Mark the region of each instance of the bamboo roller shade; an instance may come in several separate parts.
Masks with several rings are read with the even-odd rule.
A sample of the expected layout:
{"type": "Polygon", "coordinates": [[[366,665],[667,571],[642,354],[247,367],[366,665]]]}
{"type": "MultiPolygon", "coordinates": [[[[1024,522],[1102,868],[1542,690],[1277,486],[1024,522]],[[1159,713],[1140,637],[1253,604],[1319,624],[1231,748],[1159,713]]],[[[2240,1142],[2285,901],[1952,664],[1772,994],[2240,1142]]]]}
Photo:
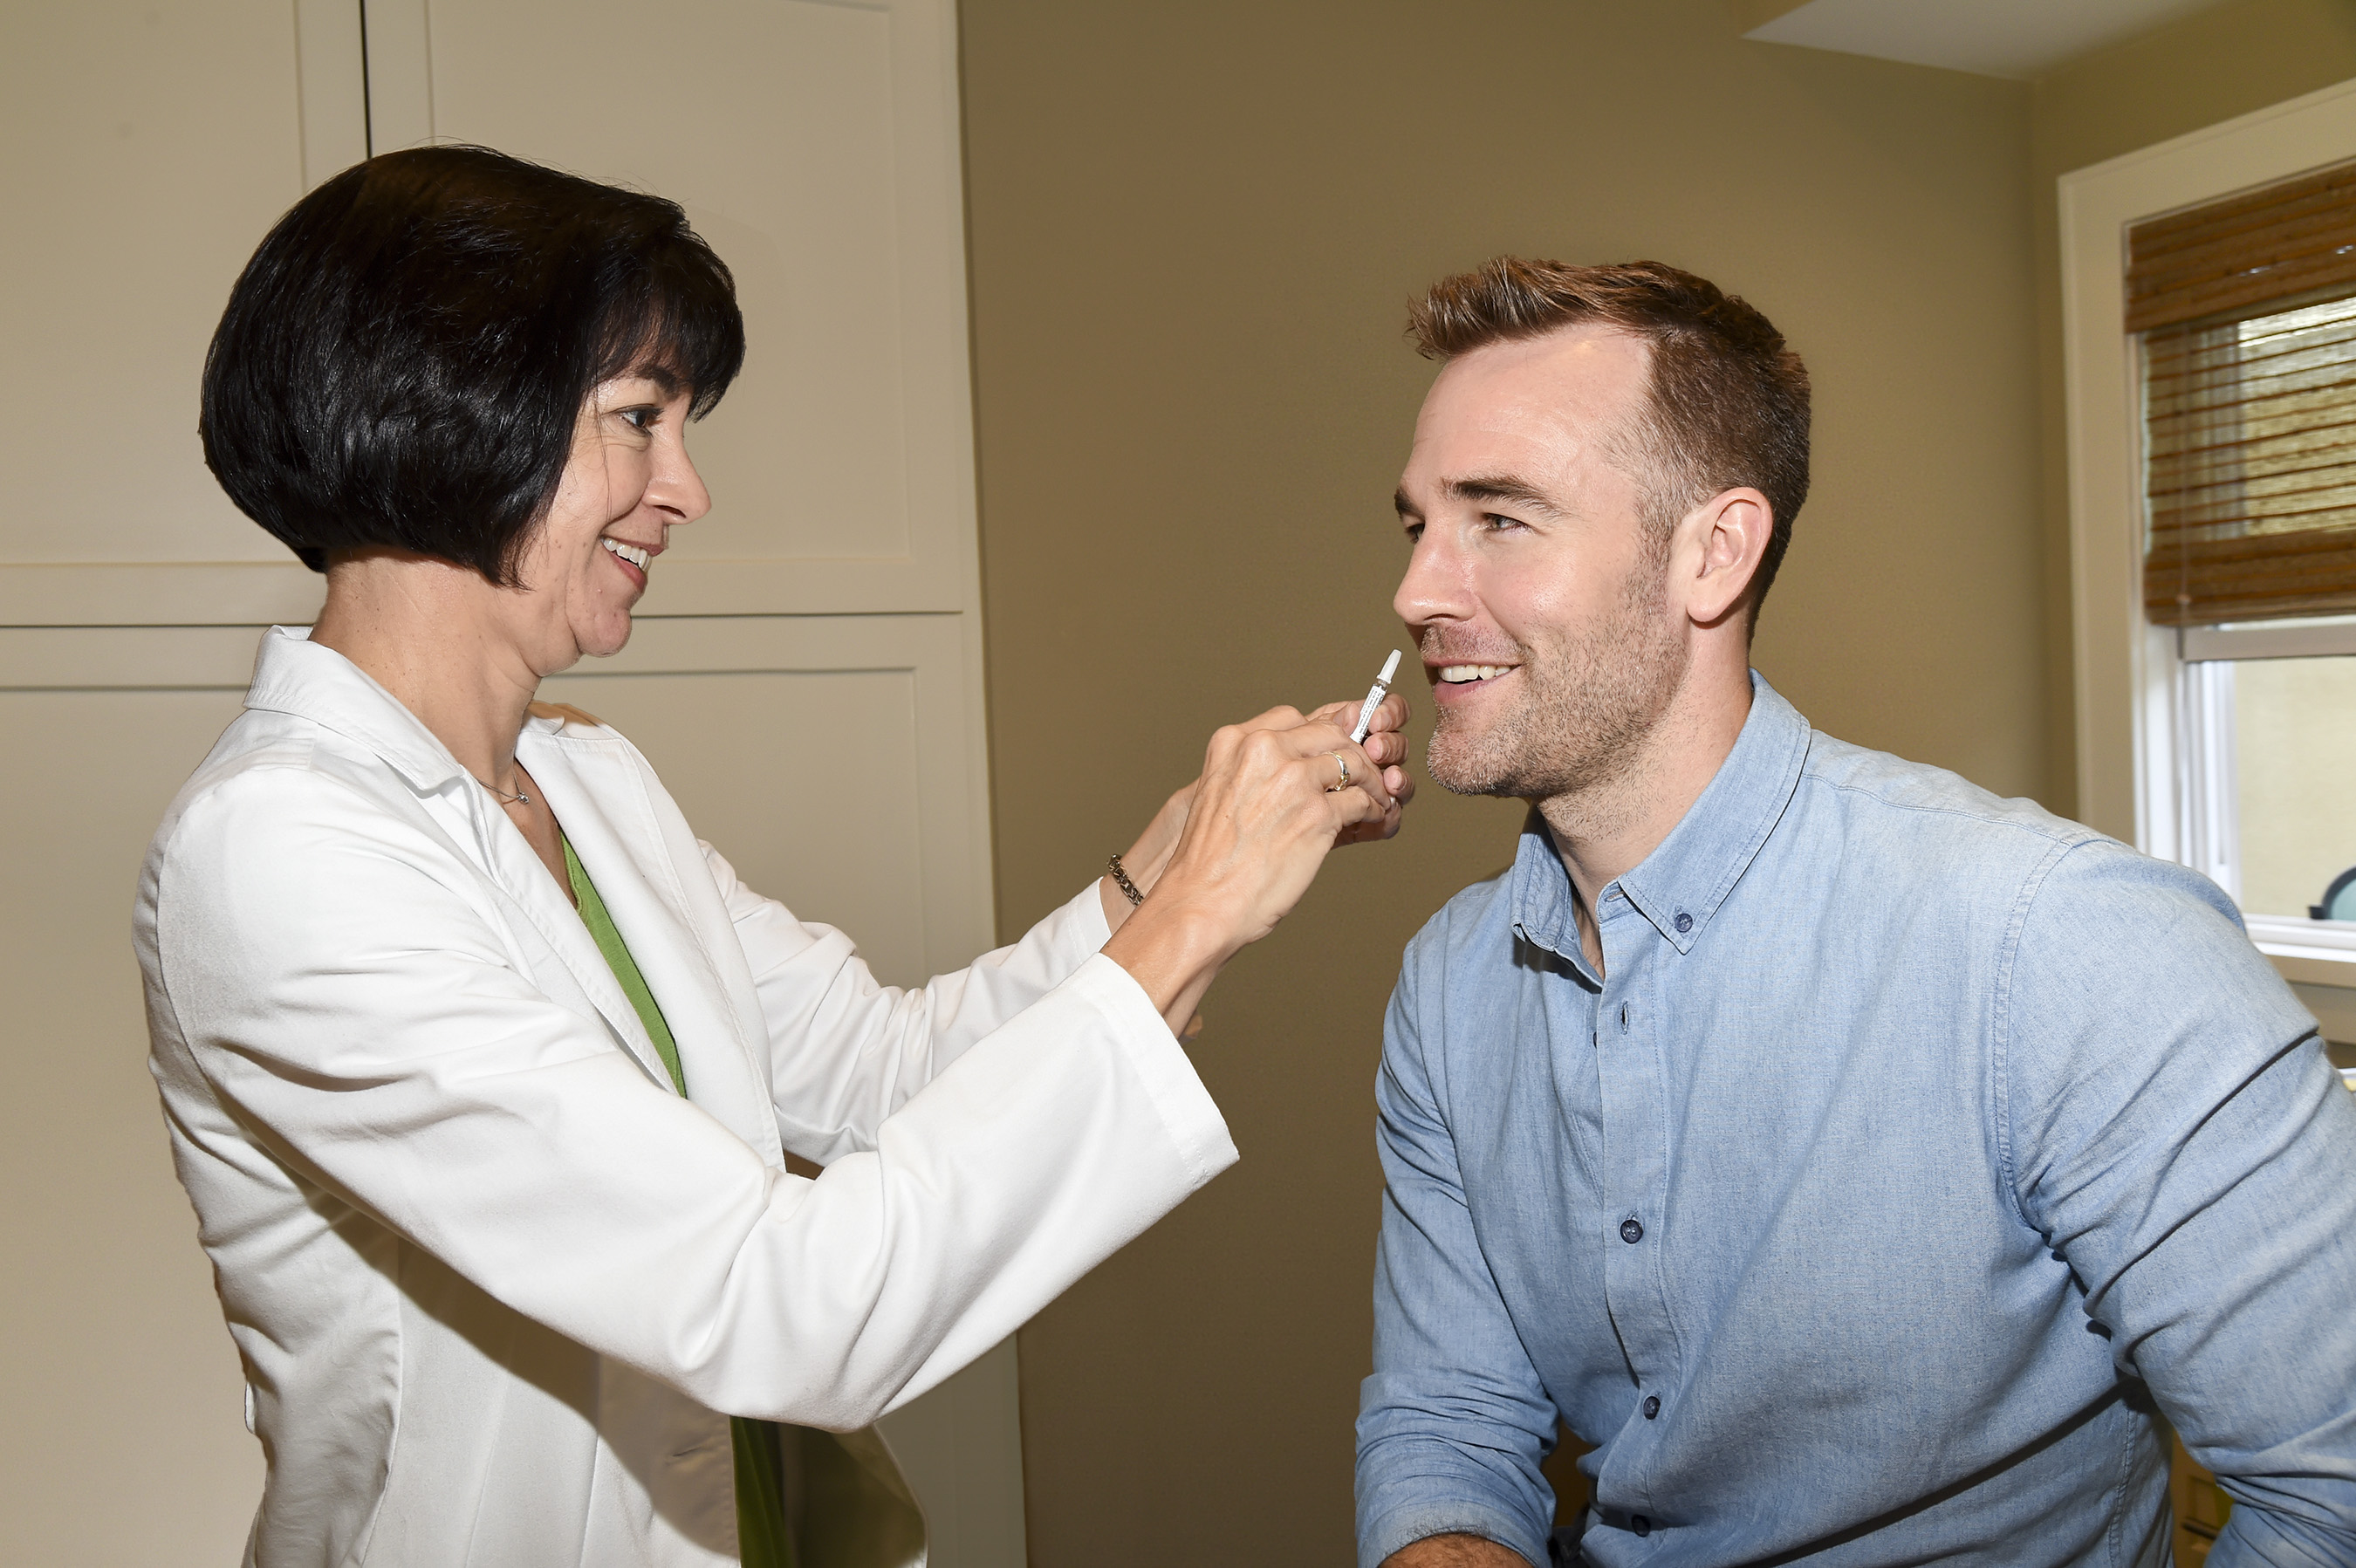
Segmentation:
{"type": "Polygon", "coordinates": [[[2145,570],[2146,611],[2154,624],[2173,626],[2356,612],[2356,160],[2133,227],[2129,232],[2128,330],[2143,332],[2149,537],[2145,570]]]}

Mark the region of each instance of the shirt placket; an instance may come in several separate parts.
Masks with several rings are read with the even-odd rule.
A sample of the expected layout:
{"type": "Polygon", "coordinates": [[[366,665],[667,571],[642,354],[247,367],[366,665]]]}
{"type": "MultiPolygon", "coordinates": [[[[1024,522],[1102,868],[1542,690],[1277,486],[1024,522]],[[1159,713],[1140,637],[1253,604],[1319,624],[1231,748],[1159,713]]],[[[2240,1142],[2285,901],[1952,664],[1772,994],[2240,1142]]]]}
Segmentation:
{"type": "MultiPolygon", "coordinates": [[[[1606,962],[1595,1043],[1604,1137],[1603,1278],[1607,1306],[1635,1383],[1634,1419],[1648,1428],[1663,1412],[1678,1359],[1663,1263],[1668,1167],[1665,1065],[1660,1032],[1658,966],[1672,949],[1614,885],[1601,901],[1600,934],[1606,962]]],[[[1613,1464],[1606,1473],[1607,1495],[1600,1499],[1619,1515],[1611,1521],[1645,1536],[1652,1533],[1652,1498],[1643,1466],[1613,1464]]],[[[1651,1445],[1639,1442],[1627,1446],[1639,1455],[1651,1445]]]]}

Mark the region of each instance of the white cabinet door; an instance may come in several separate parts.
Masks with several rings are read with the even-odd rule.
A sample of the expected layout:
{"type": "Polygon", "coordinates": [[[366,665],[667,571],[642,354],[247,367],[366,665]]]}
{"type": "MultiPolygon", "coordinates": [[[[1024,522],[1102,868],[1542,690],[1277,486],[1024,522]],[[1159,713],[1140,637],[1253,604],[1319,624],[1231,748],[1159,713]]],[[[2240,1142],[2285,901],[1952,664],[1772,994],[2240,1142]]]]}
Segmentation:
{"type": "MultiPolygon", "coordinates": [[[[260,627],[315,614],[320,582],[232,509],[203,469],[194,430],[202,351],[236,273],[271,222],[306,188],[363,155],[427,140],[476,142],[676,198],[737,275],[752,341],[745,376],[691,440],[716,501],[658,566],[631,648],[549,685],[638,738],[697,825],[764,889],[852,933],[892,980],[958,966],[992,940],[954,37],[951,0],[691,0],[658,7],[585,0],[94,0],[12,16],[0,56],[0,188],[14,213],[39,215],[0,261],[0,330],[12,371],[0,388],[0,447],[17,483],[0,548],[0,794],[17,830],[0,862],[0,961],[24,1133],[0,1143],[0,1240],[13,1266],[0,1273],[0,1498],[14,1556],[54,1565],[232,1562],[259,1489],[260,1455],[241,1427],[238,1370],[168,1160],[145,1052],[127,922],[136,865],[165,803],[236,709],[260,627]]],[[[1012,1346],[884,1424],[927,1515],[935,1568],[1013,1568],[1024,1560],[1012,1346]]]]}

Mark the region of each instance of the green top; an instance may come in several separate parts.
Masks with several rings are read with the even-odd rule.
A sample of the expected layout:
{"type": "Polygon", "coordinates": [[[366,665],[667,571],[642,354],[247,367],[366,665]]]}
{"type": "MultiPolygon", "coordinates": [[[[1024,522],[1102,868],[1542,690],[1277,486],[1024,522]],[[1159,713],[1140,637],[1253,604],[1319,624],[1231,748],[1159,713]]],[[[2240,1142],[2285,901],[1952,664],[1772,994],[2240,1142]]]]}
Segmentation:
{"type": "MultiPolygon", "coordinates": [[[[783,1434],[776,1423],[732,1416],[734,1484],[742,1563],[748,1568],[794,1568],[795,1554],[786,1512],[783,1485],[783,1434]]],[[[674,1037],[637,966],[568,839],[562,841],[567,874],[581,917],[659,1054],[677,1092],[684,1097],[687,1086],[674,1037]]]]}

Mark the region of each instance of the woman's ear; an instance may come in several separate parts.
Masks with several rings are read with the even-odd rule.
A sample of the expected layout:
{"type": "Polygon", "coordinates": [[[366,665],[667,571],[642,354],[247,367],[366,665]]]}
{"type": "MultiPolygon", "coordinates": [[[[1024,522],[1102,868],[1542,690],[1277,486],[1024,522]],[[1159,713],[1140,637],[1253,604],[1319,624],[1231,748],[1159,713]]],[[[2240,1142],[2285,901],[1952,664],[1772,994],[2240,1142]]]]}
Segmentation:
{"type": "Polygon", "coordinates": [[[1740,609],[1767,548],[1773,522],[1772,507],[1761,491],[1748,486],[1723,490],[1687,514],[1680,527],[1694,568],[1685,585],[1685,612],[1695,624],[1710,627],[1740,609]]]}

